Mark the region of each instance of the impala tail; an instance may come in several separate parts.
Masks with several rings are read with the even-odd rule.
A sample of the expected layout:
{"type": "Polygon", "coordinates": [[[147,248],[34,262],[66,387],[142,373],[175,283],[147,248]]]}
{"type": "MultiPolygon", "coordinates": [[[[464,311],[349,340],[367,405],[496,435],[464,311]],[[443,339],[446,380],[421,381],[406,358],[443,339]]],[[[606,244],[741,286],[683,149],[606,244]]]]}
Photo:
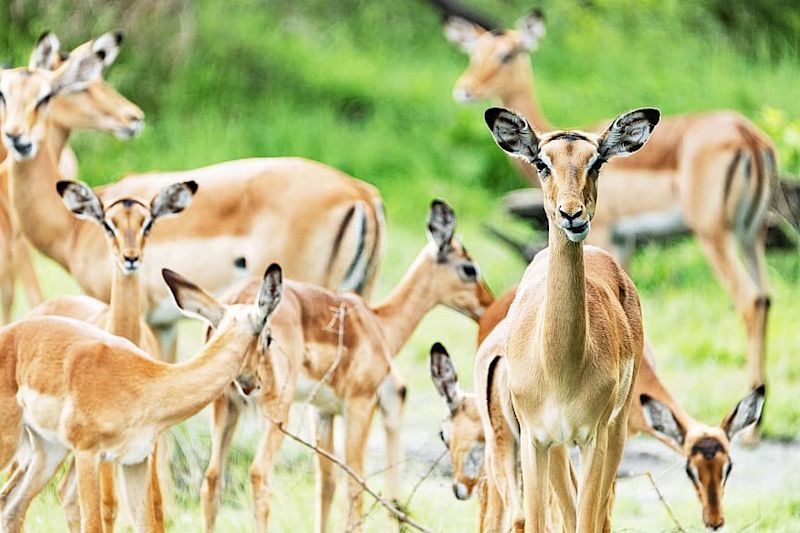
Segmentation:
{"type": "Polygon", "coordinates": [[[368,293],[372,288],[383,254],[385,235],[385,220],[383,206],[379,198],[374,198],[371,204],[363,202],[356,202],[346,213],[337,231],[328,264],[328,272],[336,271],[340,261],[345,261],[347,257],[351,257],[341,282],[338,286],[338,290],[355,292],[362,295],[368,293]],[[348,234],[355,236],[352,255],[345,253],[344,248],[349,248],[345,243],[348,234]]]}

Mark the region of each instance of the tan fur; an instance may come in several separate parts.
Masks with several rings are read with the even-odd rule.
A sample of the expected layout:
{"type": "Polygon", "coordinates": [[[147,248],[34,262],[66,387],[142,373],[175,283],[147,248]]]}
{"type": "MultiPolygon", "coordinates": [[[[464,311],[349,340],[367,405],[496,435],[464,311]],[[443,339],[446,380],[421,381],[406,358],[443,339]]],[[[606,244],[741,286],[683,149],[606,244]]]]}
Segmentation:
{"type": "MultiPolygon", "coordinates": [[[[734,111],[725,110],[665,117],[645,147],[631,157],[614,159],[605,166],[599,186],[597,213],[587,242],[611,251],[625,264],[631,252],[629,245],[615,246],[610,233],[619,220],[651,213],[669,213],[678,210],[687,226],[696,236],[714,271],[729,294],[745,324],[747,333],[748,375],[752,387],[765,382],[766,328],[769,291],[765,266],[763,223],[772,185],[777,178],[775,147],[769,137],[746,118],[734,111]],[[751,215],[746,227],[742,227],[742,212],[751,215]],[[749,160],[750,173],[743,172],[749,165],[741,159],[745,155],[749,160]],[[742,251],[744,262],[737,256],[737,249],[742,251]]],[[[494,33],[471,25],[470,65],[456,83],[454,94],[470,100],[496,99],[529,119],[538,132],[552,129],[536,101],[530,62],[521,31],[516,30],[494,33]],[[504,65],[500,59],[511,51],[516,51],[512,60],[504,65]]],[[[530,166],[515,159],[517,166],[534,186],[538,186],[537,172],[530,166]]],[[[599,132],[607,123],[589,129],[599,132]]]]}
{"type": "MultiPolygon", "coordinates": [[[[343,414],[346,428],[344,462],[362,475],[365,444],[380,387],[394,375],[393,360],[424,315],[437,304],[447,305],[476,320],[493,298],[482,281],[462,281],[455,269],[456,265],[471,260],[457,239],[453,239],[445,261],[440,262],[433,242],[424,248],[399,284],[383,303],[371,308],[360,296],[337,293],[305,283],[286,281],[282,303],[273,316],[271,326],[273,357],[262,362],[262,367],[247,381],[261,383],[257,401],[263,413],[271,420],[288,423],[288,408],[293,400],[307,401],[308,390],[301,396],[296,395],[299,378],[316,383],[324,378],[328,386],[317,395],[316,408],[317,442],[323,448],[333,453],[333,417],[343,414]],[[342,346],[341,352],[338,313],[342,307],[344,311],[342,346]]],[[[212,420],[212,456],[204,479],[202,495],[206,531],[213,529],[218,506],[219,485],[228,448],[243,403],[237,388],[232,386],[215,402],[212,420]]],[[[258,531],[267,527],[272,469],[282,441],[282,434],[268,421],[250,469],[258,531]]],[[[326,531],[335,485],[335,472],[333,464],[315,455],[317,477],[315,531],[326,531]]],[[[361,514],[361,487],[348,479],[348,527],[358,531],[361,514]]],[[[400,458],[391,451],[399,451],[399,420],[393,420],[394,430],[387,438],[397,443],[389,442],[389,465],[394,467],[400,458]]],[[[249,300],[256,288],[254,280],[233,289],[232,301],[249,300]]],[[[386,493],[397,489],[389,486],[386,493]]]]}

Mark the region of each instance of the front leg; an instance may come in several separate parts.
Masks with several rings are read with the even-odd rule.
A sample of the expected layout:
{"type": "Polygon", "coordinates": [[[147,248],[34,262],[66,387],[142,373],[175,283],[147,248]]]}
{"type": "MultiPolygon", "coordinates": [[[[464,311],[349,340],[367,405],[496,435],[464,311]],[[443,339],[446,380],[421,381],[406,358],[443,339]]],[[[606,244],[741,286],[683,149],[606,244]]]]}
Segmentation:
{"type": "Polygon", "coordinates": [[[81,519],[81,532],[86,533],[100,533],[102,529],[101,521],[98,459],[93,451],[75,451],[75,459],[81,519]]]}
{"type": "Polygon", "coordinates": [[[151,477],[152,467],[148,458],[138,463],[123,466],[124,481],[127,499],[131,515],[134,521],[136,532],[163,532],[163,524],[158,524],[154,510],[151,477]]]}
{"type": "Polygon", "coordinates": [[[546,529],[547,506],[549,491],[548,475],[549,471],[549,448],[539,443],[534,441],[526,423],[521,421],[521,436],[520,443],[522,462],[523,493],[525,514],[524,529],[525,533],[544,533],[546,529]]]}
{"type": "Polygon", "coordinates": [[[606,465],[608,458],[608,426],[601,425],[597,430],[595,438],[581,447],[580,456],[581,480],[578,493],[577,522],[577,532],[582,533],[592,533],[602,530],[602,525],[605,519],[608,495],[602,492],[606,465]]]}
{"type": "MultiPolygon", "coordinates": [[[[364,467],[363,463],[366,444],[370,426],[376,405],[376,396],[351,398],[346,402],[345,415],[346,434],[345,439],[345,462],[357,475],[363,478],[364,467]]],[[[358,533],[362,530],[361,520],[362,516],[362,486],[352,478],[348,478],[348,508],[346,530],[358,533]]]]}
{"type": "Polygon", "coordinates": [[[386,439],[387,452],[386,477],[386,496],[389,501],[396,502],[400,495],[400,479],[402,458],[402,436],[401,432],[405,403],[406,387],[393,372],[385,378],[378,391],[378,398],[386,439]]]}
{"type": "Polygon", "coordinates": [[[117,502],[115,482],[116,480],[116,463],[110,462],[104,462],[99,465],[100,475],[101,511],[104,532],[109,533],[114,532],[114,525],[117,513],[117,502]]]}
{"type": "MultiPolygon", "coordinates": [[[[335,493],[336,484],[335,471],[336,465],[316,452],[314,458],[316,476],[315,491],[315,525],[314,532],[319,533],[324,533],[327,529],[332,501],[335,493]]],[[[334,443],[334,417],[330,414],[316,413],[313,430],[316,436],[317,446],[335,456],[334,443]]]]}
{"type": "Polygon", "coordinates": [[[204,516],[204,527],[206,532],[213,531],[219,505],[220,480],[223,479],[225,463],[232,438],[239,418],[241,408],[224,393],[213,403],[211,426],[212,447],[209,464],[205,472],[201,490],[201,505],[204,516]]]}
{"type": "Polygon", "coordinates": [[[289,386],[282,398],[277,398],[267,402],[263,402],[261,407],[267,418],[264,432],[250,468],[250,475],[253,493],[256,524],[256,530],[260,532],[267,532],[270,509],[269,503],[272,472],[282,444],[284,434],[274,423],[286,425],[288,421],[293,392],[289,386]]]}

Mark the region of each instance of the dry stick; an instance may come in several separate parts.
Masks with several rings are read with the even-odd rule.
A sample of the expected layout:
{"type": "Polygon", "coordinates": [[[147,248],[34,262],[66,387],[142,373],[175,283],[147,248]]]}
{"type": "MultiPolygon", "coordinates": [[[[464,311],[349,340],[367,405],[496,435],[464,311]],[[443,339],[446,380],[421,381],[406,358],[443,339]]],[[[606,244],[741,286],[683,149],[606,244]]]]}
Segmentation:
{"type": "Polygon", "coordinates": [[[416,483],[412,489],[408,497],[403,505],[404,508],[409,508],[411,502],[417,491],[423,482],[427,480],[431,475],[440,462],[448,452],[449,450],[445,449],[435,461],[431,464],[426,472],[416,483]]]}
{"type": "Polygon", "coordinates": [[[642,473],[632,475],[624,479],[630,479],[638,477],[647,477],[647,478],[657,494],[668,515],[676,527],[679,532],[686,533],[686,529],[682,525],[672,510],[659,488],[651,472],[649,470],[642,473]]]}
{"type": "Polygon", "coordinates": [[[282,423],[273,420],[267,416],[267,419],[277,427],[282,433],[298,443],[310,449],[335,464],[351,477],[353,480],[361,486],[363,491],[370,495],[391,513],[395,516],[398,521],[424,533],[432,533],[432,531],[420,525],[410,518],[406,513],[401,511],[380,495],[371,489],[362,478],[346,464],[341,461],[329,452],[305,440],[286,429],[282,423]]]}

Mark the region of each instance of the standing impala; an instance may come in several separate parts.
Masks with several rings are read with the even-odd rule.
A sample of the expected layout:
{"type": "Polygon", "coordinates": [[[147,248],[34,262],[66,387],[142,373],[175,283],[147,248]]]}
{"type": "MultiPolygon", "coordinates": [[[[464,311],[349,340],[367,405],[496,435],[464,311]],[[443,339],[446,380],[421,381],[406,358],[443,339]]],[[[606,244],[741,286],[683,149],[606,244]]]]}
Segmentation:
{"type": "Polygon", "coordinates": [[[127,498],[137,531],[157,531],[150,493],[150,469],[147,461],[159,433],[198,412],[221,393],[253,356],[249,347],[268,338],[267,320],[280,299],[281,269],[273,264],[267,271],[256,304],[223,306],[201,289],[169,270],[163,274],[180,307],[207,319],[217,331],[195,357],[177,365],[154,360],[128,340],[111,335],[87,323],[68,318],[47,316],[25,319],[0,330],[0,374],[0,416],[4,423],[0,431],[0,467],[5,466],[20,449],[29,457],[8,480],[0,492],[0,522],[7,533],[20,531],[28,505],[47,483],[67,453],[72,452],[75,458],[82,532],[101,532],[98,463],[117,460],[123,467],[127,498]]]}
{"type": "MultiPolygon", "coordinates": [[[[187,172],[155,173],[127,177],[119,182],[96,189],[100,198],[149,197],[168,184],[194,178],[200,186],[192,209],[178,221],[168,220],[156,227],[149,238],[148,263],[143,269],[143,306],[166,359],[174,359],[176,323],[180,316],[158,276],[164,265],[186,273],[214,292],[226,287],[245,265],[258,272],[270,261],[279,261],[291,278],[317,283],[322,286],[370,293],[381,258],[384,233],[381,200],[375,188],[322,164],[299,158],[264,158],[227,162],[187,172]]],[[[68,270],[88,294],[107,302],[111,291],[110,263],[102,230],[91,222],[76,223],[54,191],[59,176],[51,152],[40,148],[62,133],[49,119],[50,106],[65,98],[80,98],[87,86],[92,91],[102,71],[117,55],[119,43],[104,36],[79,48],[55,71],[20,69],[1,72],[0,77],[2,135],[10,154],[8,160],[12,202],[23,232],[34,246],[68,270]]]]}
{"type": "MultiPolygon", "coordinates": [[[[143,115],[140,109],[122,97],[103,81],[98,79],[92,85],[91,90],[69,98],[60,98],[51,103],[50,117],[54,127],[59,133],[50,137],[50,148],[54,157],[60,154],[59,169],[61,177],[73,180],[78,170],[74,154],[66,143],[73,128],[105,131],[123,139],[128,139],[136,135],[141,129],[143,115]]],[[[0,301],[4,323],[10,322],[14,298],[16,277],[20,278],[30,305],[35,306],[44,300],[34,266],[30,248],[11,211],[6,164],[0,167],[0,259],[0,301]]],[[[45,32],[36,43],[29,61],[29,69],[56,70],[70,55],[62,54],[58,38],[50,32],[45,32]]],[[[0,161],[6,158],[5,144],[0,142],[0,161]]],[[[122,40],[122,34],[117,32],[104,38],[122,40]]],[[[38,94],[31,97],[38,98],[38,94]]]]}
{"type": "MultiPolygon", "coordinates": [[[[713,111],[665,118],[646,147],[632,157],[615,159],[604,166],[603,177],[599,184],[597,213],[592,222],[594,229],[587,242],[611,251],[614,227],[648,227],[650,232],[685,226],[691,230],[745,323],[747,335],[748,374],[751,386],[765,383],[766,332],[767,316],[770,302],[764,248],[764,218],[770,198],[771,187],[777,178],[775,149],[770,139],[746,118],[734,111],[713,111]],[[742,251],[743,261],[736,254],[742,251]]],[[[470,65],[457,82],[453,93],[456,100],[499,99],[504,106],[521,114],[540,132],[552,129],[536,102],[531,82],[532,75],[527,53],[535,49],[544,34],[544,23],[539,12],[521,19],[516,30],[490,32],[464,19],[452,18],[446,23],[445,35],[470,55],[470,65]]],[[[618,247],[614,254],[625,264],[631,251],[618,247]]],[[[535,182],[536,168],[523,165],[527,178],[535,182]]]]}
{"type": "MultiPolygon", "coordinates": [[[[158,219],[180,213],[188,206],[198,186],[193,182],[171,184],[161,191],[147,204],[135,198],[121,198],[105,206],[90,187],[77,182],[61,181],[56,186],[68,209],[78,217],[96,222],[104,230],[114,262],[112,277],[113,282],[110,303],[106,304],[89,296],[62,296],[53,298],[31,310],[27,317],[50,315],[63,316],[85,321],[102,328],[112,334],[128,339],[155,359],[159,359],[158,346],[150,329],[141,317],[141,287],[139,273],[144,257],[144,245],[151,229],[158,219]]],[[[117,507],[114,482],[116,464],[107,461],[101,467],[102,517],[105,531],[113,531],[117,507]]],[[[76,531],[81,527],[74,473],[71,470],[60,490],[60,495],[65,508],[71,530],[76,531]]],[[[163,514],[159,481],[155,468],[155,453],[150,463],[153,468],[152,487],[157,523],[162,524],[163,514]]]]}
{"type": "Polygon", "coordinates": [[[613,497],[613,485],[623,450],[635,376],[643,350],[641,311],[636,289],[624,270],[608,253],[592,247],[584,248],[583,241],[590,232],[601,166],[611,158],[636,152],[644,145],[661,116],[657,109],[641,109],[618,116],[601,135],[568,130],[537,134],[523,117],[505,109],[493,108],[485,111],[486,122],[500,148],[538,168],[549,225],[549,247],[535,258],[526,271],[508,314],[507,364],[508,386],[514,411],[519,422],[522,466],[525,532],[544,531],[549,490],[548,477],[559,504],[575,502],[567,463],[556,458],[566,456],[565,446],[577,443],[581,456],[576,508],[562,510],[566,529],[588,532],[608,530],[613,497]]]}
{"type": "MultiPolygon", "coordinates": [[[[422,318],[436,305],[446,305],[476,320],[493,298],[481,278],[478,267],[455,235],[455,213],[447,203],[437,200],[432,203],[428,221],[429,242],[419,254],[399,284],[381,304],[371,307],[359,296],[337,293],[304,283],[286,281],[281,305],[276,311],[271,322],[273,341],[271,358],[264,359],[259,374],[234,383],[215,403],[212,419],[212,453],[203,484],[202,497],[207,532],[212,530],[218,507],[219,485],[231,438],[244,403],[243,396],[257,392],[259,407],[267,417],[266,428],[250,468],[258,531],[266,530],[269,513],[269,496],[271,472],[281,444],[282,434],[270,421],[288,423],[288,410],[292,401],[309,401],[317,412],[317,435],[320,448],[334,452],[333,417],[344,414],[345,428],[345,462],[358,473],[362,473],[367,435],[380,388],[392,369],[392,361],[407,341],[422,318]]],[[[334,464],[315,455],[317,474],[316,531],[325,531],[335,488],[334,464]]],[[[360,486],[350,480],[347,487],[350,508],[348,525],[357,530],[361,519],[360,486]]],[[[399,420],[394,419],[394,431],[390,435],[388,465],[394,471],[400,459],[399,420]]],[[[251,299],[258,285],[254,279],[233,290],[232,302],[251,299]]],[[[398,496],[397,478],[387,480],[389,496],[398,496]]]]}

